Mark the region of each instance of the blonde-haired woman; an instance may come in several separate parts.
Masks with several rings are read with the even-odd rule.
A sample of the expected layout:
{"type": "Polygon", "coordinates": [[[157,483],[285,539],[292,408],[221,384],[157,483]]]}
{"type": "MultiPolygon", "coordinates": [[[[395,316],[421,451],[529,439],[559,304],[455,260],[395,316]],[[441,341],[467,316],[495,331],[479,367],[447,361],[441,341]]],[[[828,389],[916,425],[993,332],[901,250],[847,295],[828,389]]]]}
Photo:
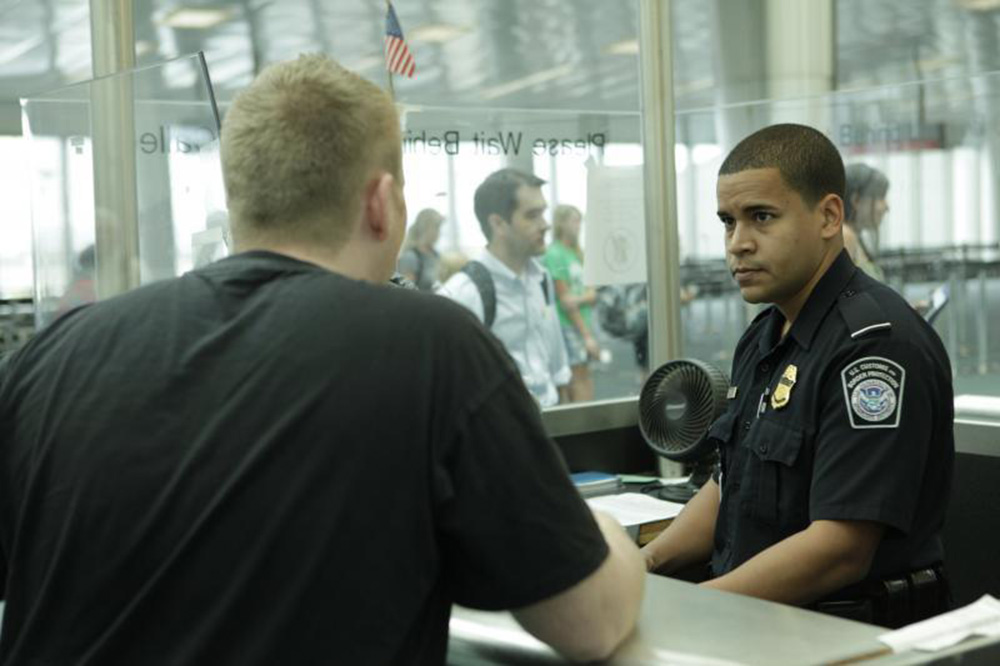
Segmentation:
{"type": "Polygon", "coordinates": [[[414,283],[420,290],[432,291],[437,283],[439,256],[434,247],[438,240],[441,226],[444,220],[443,215],[436,210],[428,208],[420,211],[408,231],[397,265],[397,270],[414,283]]]}
{"type": "Polygon", "coordinates": [[[568,205],[558,205],[553,212],[553,241],[546,250],[544,262],[553,279],[557,298],[557,309],[572,372],[572,379],[565,389],[561,388],[563,401],[576,402],[594,399],[594,385],[588,360],[600,358],[600,346],[592,335],[591,318],[591,309],[596,300],[596,291],[583,285],[583,256],[579,241],[582,214],[576,207],[568,205]]]}

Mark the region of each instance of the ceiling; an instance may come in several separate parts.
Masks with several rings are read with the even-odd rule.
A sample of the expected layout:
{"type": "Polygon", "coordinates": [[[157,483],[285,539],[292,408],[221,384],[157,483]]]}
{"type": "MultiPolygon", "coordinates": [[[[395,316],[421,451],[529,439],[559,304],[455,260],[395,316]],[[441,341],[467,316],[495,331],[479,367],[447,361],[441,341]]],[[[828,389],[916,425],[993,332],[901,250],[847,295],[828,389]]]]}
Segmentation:
{"type": "MultiPolygon", "coordinates": [[[[536,108],[609,112],[638,111],[637,0],[395,0],[396,9],[417,63],[417,77],[395,81],[397,98],[410,103],[453,107],[536,108]]],[[[197,0],[134,0],[138,65],[150,64],[204,50],[218,98],[228,99],[264,65],[307,51],[324,51],[377,82],[386,83],[381,55],[385,0],[220,0],[211,4],[197,0]],[[182,27],[182,9],[215,10],[214,23],[205,27],[182,27]]],[[[1000,69],[1000,19],[990,0],[835,0],[836,86],[854,88],[1000,69]]],[[[89,2],[85,0],[0,0],[0,103],[14,104],[19,97],[90,78],[89,2]]],[[[676,105],[680,110],[713,105],[722,86],[741,82],[716,80],[718,47],[729,39],[776,40],[775,35],[719,35],[719,15],[729,3],[757,3],[763,12],[768,0],[673,0],[676,105]]]]}

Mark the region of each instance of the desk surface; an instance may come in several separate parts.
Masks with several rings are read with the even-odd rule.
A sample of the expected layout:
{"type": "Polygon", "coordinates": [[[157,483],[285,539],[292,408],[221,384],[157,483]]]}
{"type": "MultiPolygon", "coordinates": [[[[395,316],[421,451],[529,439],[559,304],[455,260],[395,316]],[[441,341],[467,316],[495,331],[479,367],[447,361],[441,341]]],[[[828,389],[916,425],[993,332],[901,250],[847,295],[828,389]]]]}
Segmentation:
{"type": "MultiPolygon", "coordinates": [[[[608,663],[618,665],[664,664],[724,666],[765,664],[769,666],[826,664],[851,661],[867,655],[878,657],[867,663],[880,666],[927,663],[955,652],[989,644],[989,640],[979,639],[944,653],[891,655],[876,638],[887,630],[880,627],[836,618],[788,606],[703,588],[684,582],[649,574],[638,628],[608,663]]],[[[555,653],[522,630],[508,613],[490,613],[455,607],[452,614],[448,664],[550,664],[563,662],[555,653]]],[[[992,642],[1000,650],[1000,638],[992,642]]]]}

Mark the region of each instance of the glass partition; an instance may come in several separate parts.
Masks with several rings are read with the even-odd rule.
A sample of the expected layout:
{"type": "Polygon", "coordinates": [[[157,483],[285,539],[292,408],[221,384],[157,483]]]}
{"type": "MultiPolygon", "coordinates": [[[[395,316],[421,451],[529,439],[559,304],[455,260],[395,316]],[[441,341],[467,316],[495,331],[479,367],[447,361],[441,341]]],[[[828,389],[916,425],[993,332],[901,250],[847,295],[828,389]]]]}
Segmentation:
{"type": "Polygon", "coordinates": [[[34,254],[36,325],[40,327],[73,306],[157,280],[178,275],[200,262],[224,252],[226,214],[219,156],[219,120],[204,58],[198,54],[146,68],[133,70],[21,99],[31,197],[34,254]]]}
{"type": "Polygon", "coordinates": [[[1000,128],[992,116],[1000,101],[1000,75],[994,74],[838,93],[815,98],[747,104],[683,112],[677,115],[677,153],[679,228],[681,243],[681,274],[694,295],[684,315],[683,353],[729,367],[735,342],[757,309],[744,305],[724,263],[723,229],[716,215],[715,182],[721,161],[738,140],[755,130],[776,122],[798,122],[819,128],[839,147],[850,175],[848,196],[857,244],[871,262],[857,261],[901,293],[910,303],[932,321],[949,351],[956,379],[956,393],[1000,394],[1000,346],[988,334],[1000,324],[1000,252],[997,211],[997,167],[1000,156],[1000,128]],[[875,182],[884,180],[889,189],[880,195],[875,182]]]}
{"type": "MultiPolygon", "coordinates": [[[[574,206],[583,214],[579,240],[583,256],[582,280],[585,289],[594,289],[598,301],[588,313],[588,322],[601,348],[600,357],[587,363],[594,387],[593,399],[614,398],[635,395],[640,387],[645,364],[645,233],[639,113],[597,113],[509,109],[463,110],[402,105],[404,170],[406,177],[406,197],[412,223],[422,210],[432,207],[445,217],[435,248],[440,260],[437,281],[442,284],[464,261],[481,257],[487,243],[473,209],[474,190],[494,171],[510,166],[547,180],[542,189],[548,205],[546,220],[551,225],[553,211],[560,205],[574,206]],[[614,319],[630,316],[627,326],[614,319]]],[[[546,243],[551,251],[553,237],[551,230],[546,243]]],[[[538,257],[545,265],[545,254],[538,257]]]]}

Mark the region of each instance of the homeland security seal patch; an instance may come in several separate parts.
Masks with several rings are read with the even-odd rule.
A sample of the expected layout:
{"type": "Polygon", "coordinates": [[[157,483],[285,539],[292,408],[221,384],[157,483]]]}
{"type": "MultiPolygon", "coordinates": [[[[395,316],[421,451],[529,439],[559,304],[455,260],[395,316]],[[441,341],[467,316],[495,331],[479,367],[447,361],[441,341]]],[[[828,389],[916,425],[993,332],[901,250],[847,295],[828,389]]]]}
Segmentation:
{"type": "Polygon", "coordinates": [[[905,378],[905,371],[903,367],[888,359],[880,357],[866,357],[852,362],[841,372],[847,409],[853,429],[875,428],[894,428],[898,426],[900,419],[905,378]]]}

